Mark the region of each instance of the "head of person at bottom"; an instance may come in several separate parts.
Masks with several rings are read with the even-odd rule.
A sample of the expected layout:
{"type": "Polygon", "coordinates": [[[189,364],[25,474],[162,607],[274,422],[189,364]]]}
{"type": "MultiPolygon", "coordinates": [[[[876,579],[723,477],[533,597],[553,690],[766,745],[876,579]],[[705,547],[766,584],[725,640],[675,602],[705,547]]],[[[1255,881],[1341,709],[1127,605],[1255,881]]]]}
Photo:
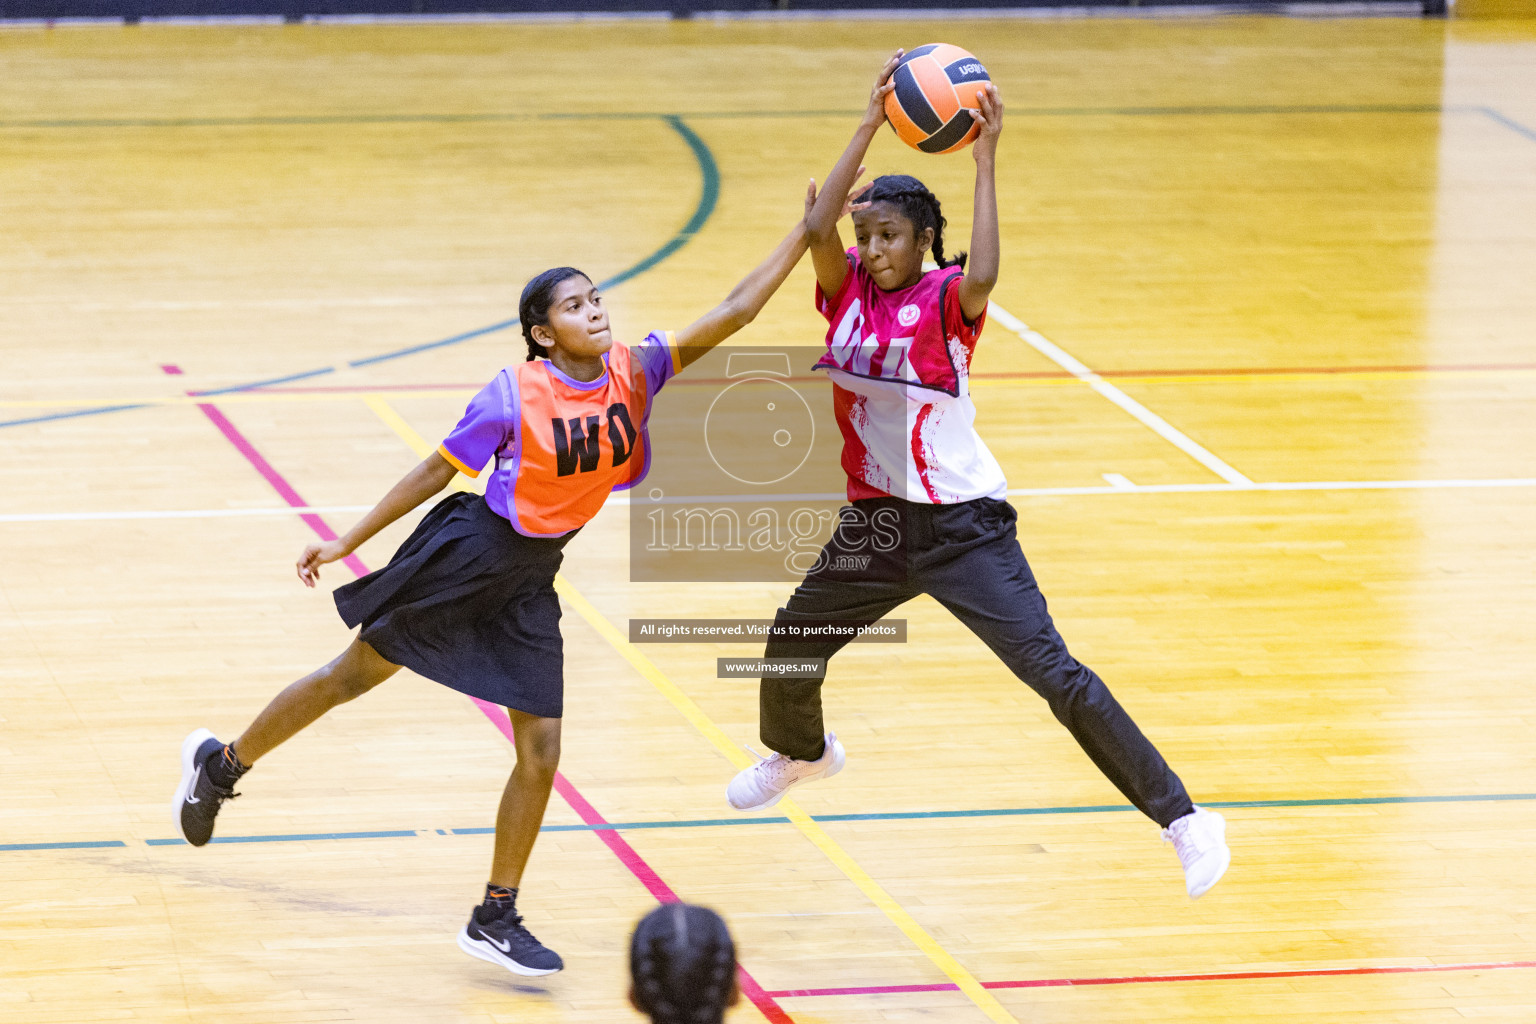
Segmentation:
{"type": "Polygon", "coordinates": [[[735,946],[724,920],[713,910],[695,905],[670,902],[650,911],[637,925],[630,944],[631,1004],[655,1024],[720,1024],[726,1009],[736,1004],[741,996],[737,984],[735,946]]]}
{"type": "Polygon", "coordinates": [[[587,275],[574,267],[558,267],[539,273],[524,286],[519,303],[519,322],[528,348],[527,361],[546,356],[563,369],[565,363],[583,364],[600,359],[613,345],[607,311],[600,293],[587,275]]]}
{"type": "Polygon", "coordinates": [[[912,287],[922,278],[924,258],[930,253],[939,267],[964,266],[966,257],[963,252],[947,258],[944,249],[944,230],[946,223],[938,198],[919,180],[909,175],[883,175],[874,179],[868,188],[854,198],[852,217],[860,262],[880,289],[890,291],[912,287]]]}

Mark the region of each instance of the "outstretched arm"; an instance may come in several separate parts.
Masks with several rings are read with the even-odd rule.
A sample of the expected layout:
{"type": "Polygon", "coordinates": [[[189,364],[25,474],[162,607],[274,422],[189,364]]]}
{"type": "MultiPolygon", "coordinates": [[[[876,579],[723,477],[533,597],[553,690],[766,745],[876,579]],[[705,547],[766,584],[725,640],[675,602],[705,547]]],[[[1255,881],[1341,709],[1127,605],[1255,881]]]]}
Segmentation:
{"type": "Polygon", "coordinates": [[[976,167],[972,237],[967,270],[959,285],[958,296],[964,316],[972,322],[984,312],[998,276],[1000,257],[999,227],[995,181],[995,161],[997,144],[1002,125],[1003,106],[995,86],[989,82],[980,93],[980,112],[973,112],[973,116],[981,125],[980,133],[972,148],[976,167]]]}
{"type": "Polygon", "coordinates": [[[366,541],[440,491],[451,481],[457,470],[438,453],[434,451],[403,478],[350,530],[338,540],[310,544],[305,548],[296,565],[298,576],[309,587],[315,587],[321,565],[347,557],[366,541]]]}
{"type": "Polygon", "coordinates": [[[806,230],[801,220],[763,262],[744,278],[719,305],[675,335],[681,365],[685,367],[695,361],[715,346],[750,323],[781,285],[806,251],[806,230]]]}
{"type": "Polygon", "coordinates": [[[885,121],[885,98],[895,88],[891,78],[904,52],[899,49],[884,65],[872,91],[867,109],[849,145],[825,180],[819,197],[807,217],[809,244],[819,286],[824,296],[834,296],[842,286],[848,271],[845,248],[837,227],[838,221],[845,212],[845,200],[862,170],[862,160],[876,132],[885,121]]]}

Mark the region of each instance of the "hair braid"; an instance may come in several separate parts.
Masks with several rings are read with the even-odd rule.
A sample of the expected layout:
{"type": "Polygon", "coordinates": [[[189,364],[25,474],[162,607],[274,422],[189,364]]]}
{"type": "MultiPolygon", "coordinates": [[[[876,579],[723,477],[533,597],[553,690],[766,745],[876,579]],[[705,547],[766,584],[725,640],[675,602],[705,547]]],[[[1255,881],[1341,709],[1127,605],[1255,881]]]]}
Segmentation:
{"type": "Polygon", "coordinates": [[[630,956],[635,1002],[657,1024],[719,1024],[732,997],[736,964],[734,944],[722,919],[714,912],[704,907],[675,903],[658,907],[640,921],[632,938],[630,956]]]}
{"type": "Polygon", "coordinates": [[[947,224],[938,198],[920,180],[908,175],[881,175],[858,198],[859,202],[889,202],[896,206],[913,225],[915,234],[920,235],[926,228],[932,228],[934,233],[931,247],[934,260],[941,268],[952,266],[964,267],[967,256],[963,251],[947,259],[944,252],[943,232],[947,224]]]}

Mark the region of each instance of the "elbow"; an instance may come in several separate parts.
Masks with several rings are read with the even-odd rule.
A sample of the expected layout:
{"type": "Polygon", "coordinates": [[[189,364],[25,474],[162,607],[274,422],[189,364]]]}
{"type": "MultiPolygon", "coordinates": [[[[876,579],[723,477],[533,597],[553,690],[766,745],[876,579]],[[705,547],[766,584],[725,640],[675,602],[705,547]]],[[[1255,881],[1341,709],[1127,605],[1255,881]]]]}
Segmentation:
{"type": "Polygon", "coordinates": [[[740,299],[729,299],[724,305],[723,320],[731,334],[744,328],[754,320],[760,306],[750,304],[740,299]]]}
{"type": "Polygon", "coordinates": [[[968,290],[984,298],[990,295],[996,284],[998,276],[997,271],[985,272],[977,272],[973,270],[966,273],[965,278],[968,284],[968,290]]]}
{"type": "Polygon", "coordinates": [[[813,215],[804,221],[805,232],[808,243],[813,246],[821,245],[833,239],[835,233],[836,221],[823,218],[818,218],[813,215]]]}

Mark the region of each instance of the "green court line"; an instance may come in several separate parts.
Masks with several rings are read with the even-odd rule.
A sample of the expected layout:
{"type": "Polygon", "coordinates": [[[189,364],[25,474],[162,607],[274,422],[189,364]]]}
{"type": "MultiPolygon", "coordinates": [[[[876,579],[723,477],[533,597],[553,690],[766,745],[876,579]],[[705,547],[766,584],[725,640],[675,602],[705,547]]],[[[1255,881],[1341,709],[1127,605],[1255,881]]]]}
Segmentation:
{"type": "MultiPolygon", "coordinates": [[[[855,117],[864,111],[851,109],[562,112],[529,113],[517,112],[387,114],[350,114],[152,118],[0,119],[0,129],[20,130],[130,128],[287,127],[351,125],[472,124],[542,121],[693,119],[725,119],[855,117]]],[[[1479,111],[1488,109],[1434,104],[1312,104],[1218,105],[1148,106],[1009,107],[1008,114],[1016,117],[1282,115],[1289,114],[1414,114],[1479,111]]]]}
{"type": "MultiPolygon", "coordinates": [[[[1536,793],[1481,794],[1220,801],[1205,801],[1201,806],[1224,809],[1242,809],[1368,806],[1536,801],[1536,793]]],[[[1135,812],[1135,807],[1125,804],[827,814],[811,816],[818,823],[877,821],[900,821],[1135,812]]],[[[649,820],[595,824],[542,825],[540,832],[620,831],[773,825],[790,823],[785,816],[764,816],[682,820],[649,820]]],[[[306,833],[217,837],[211,843],[230,844],[318,841],[369,838],[396,838],[439,835],[486,835],[494,833],[494,827],[306,833]]],[[[103,841],[17,844],[0,845],[0,851],[43,850],[137,846],[140,841],[109,840],[103,841]]],[[[144,839],[142,844],[153,847],[187,845],[181,838],[144,839]]]]}
{"type": "MultiPolygon", "coordinates": [[[[599,282],[597,287],[602,290],[621,284],[653,268],[674,254],[695,237],[714,213],[720,193],[721,176],[718,165],[706,143],[677,115],[646,115],[651,119],[659,119],[679,135],[688,146],[698,166],[702,181],[700,199],[687,223],[660,247],[634,264],[599,282]]],[[[357,368],[414,355],[508,329],[518,324],[516,317],[446,337],[350,361],[344,365],[357,368]]],[[[143,404],[74,409],[0,422],[0,428],[91,416],[149,407],[143,404]]],[[[235,393],[333,372],[338,367],[331,366],[273,378],[196,392],[200,396],[235,393]]],[[[0,121],[0,129],[13,123],[0,121]]]]}

